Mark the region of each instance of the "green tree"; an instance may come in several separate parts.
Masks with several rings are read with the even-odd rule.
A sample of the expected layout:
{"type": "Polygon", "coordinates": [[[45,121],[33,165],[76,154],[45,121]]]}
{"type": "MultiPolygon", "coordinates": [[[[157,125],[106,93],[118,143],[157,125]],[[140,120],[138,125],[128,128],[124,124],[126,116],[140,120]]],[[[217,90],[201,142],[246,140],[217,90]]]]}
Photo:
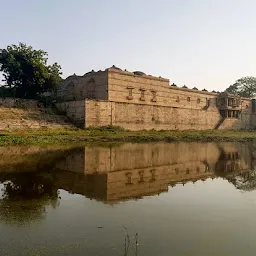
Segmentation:
{"type": "Polygon", "coordinates": [[[256,96],[256,77],[246,76],[248,77],[243,77],[237,80],[234,84],[229,86],[226,90],[227,92],[240,96],[245,97],[252,98],[256,96]]]}
{"type": "Polygon", "coordinates": [[[61,81],[61,67],[56,62],[52,65],[47,65],[48,57],[47,59],[48,53],[42,50],[36,50],[29,46],[23,43],[19,43],[18,45],[10,45],[5,49],[0,49],[0,70],[3,74],[5,85],[6,88],[11,88],[14,93],[16,97],[27,98],[35,98],[39,94],[44,92],[49,91],[55,90],[61,81]]]}

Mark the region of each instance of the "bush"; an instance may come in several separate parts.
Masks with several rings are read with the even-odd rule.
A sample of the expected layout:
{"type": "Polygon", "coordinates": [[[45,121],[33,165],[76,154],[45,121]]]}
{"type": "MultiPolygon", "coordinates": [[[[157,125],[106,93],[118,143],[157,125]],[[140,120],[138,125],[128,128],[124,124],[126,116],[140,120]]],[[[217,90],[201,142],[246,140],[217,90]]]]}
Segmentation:
{"type": "Polygon", "coordinates": [[[122,132],[126,131],[125,129],[119,126],[114,126],[108,125],[110,126],[93,127],[90,127],[86,128],[86,130],[91,131],[107,132],[113,132],[117,133],[118,132],[122,132]]]}
{"type": "Polygon", "coordinates": [[[10,98],[8,97],[13,98],[15,95],[15,91],[13,89],[5,87],[6,86],[0,86],[0,97],[3,98],[10,98]]]}

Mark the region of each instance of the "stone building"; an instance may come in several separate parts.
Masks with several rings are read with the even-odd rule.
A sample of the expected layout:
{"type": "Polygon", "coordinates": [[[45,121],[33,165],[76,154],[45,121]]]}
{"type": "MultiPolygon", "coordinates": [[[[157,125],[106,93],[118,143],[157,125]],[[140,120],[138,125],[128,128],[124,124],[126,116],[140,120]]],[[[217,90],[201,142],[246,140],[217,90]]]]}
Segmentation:
{"type": "Polygon", "coordinates": [[[201,91],[196,88],[189,89],[185,86],[179,87],[165,78],[148,75],[138,71],[132,72],[124,71],[114,66],[103,71],[94,72],[93,70],[81,76],[73,75],[64,80],[57,93],[58,99],[57,107],[76,123],[86,128],[92,126],[105,126],[110,125],[123,127],[130,130],[155,129],[181,130],[192,129],[198,130],[211,129],[230,129],[251,128],[255,127],[256,121],[255,115],[254,100],[238,97],[227,93],[209,92],[205,89],[201,91]]]}

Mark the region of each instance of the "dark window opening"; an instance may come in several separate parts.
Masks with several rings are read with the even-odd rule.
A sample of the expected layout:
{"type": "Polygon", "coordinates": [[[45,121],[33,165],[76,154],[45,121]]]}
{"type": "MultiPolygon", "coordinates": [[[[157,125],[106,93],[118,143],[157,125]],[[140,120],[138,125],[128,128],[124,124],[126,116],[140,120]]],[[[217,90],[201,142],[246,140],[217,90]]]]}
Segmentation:
{"type": "Polygon", "coordinates": [[[139,174],[140,178],[139,183],[143,183],[144,181],[144,171],[139,171],[139,174]]]}
{"type": "Polygon", "coordinates": [[[151,101],[156,102],[156,91],[152,91],[152,95],[153,97],[151,101]]]}
{"type": "Polygon", "coordinates": [[[128,94],[127,99],[132,100],[133,98],[133,88],[128,88],[129,92],[128,90],[128,94]]]}
{"type": "Polygon", "coordinates": [[[150,171],[151,173],[151,182],[155,181],[156,179],[155,175],[156,177],[155,172],[155,170],[154,169],[150,171]]]}
{"type": "Polygon", "coordinates": [[[140,100],[145,101],[145,90],[141,90],[141,95],[140,100]]]}
{"type": "Polygon", "coordinates": [[[132,183],[131,176],[133,175],[130,173],[126,173],[127,180],[126,185],[131,185],[132,183]]]}

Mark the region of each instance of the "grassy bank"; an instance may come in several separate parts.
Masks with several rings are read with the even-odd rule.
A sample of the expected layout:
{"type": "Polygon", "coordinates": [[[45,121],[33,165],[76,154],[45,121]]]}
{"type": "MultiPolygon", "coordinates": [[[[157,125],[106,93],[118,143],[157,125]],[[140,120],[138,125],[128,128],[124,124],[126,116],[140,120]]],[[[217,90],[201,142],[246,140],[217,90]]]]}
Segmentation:
{"type": "Polygon", "coordinates": [[[171,142],[172,141],[251,141],[256,140],[256,131],[242,131],[224,130],[188,131],[153,131],[155,130],[147,131],[127,131],[117,127],[103,127],[101,128],[92,128],[84,130],[80,129],[42,130],[12,131],[4,131],[0,132],[0,146],[11,145],[40,145],[63,144],[72,144],[76,145],[88,143],[122,142],[140,142],[163,141],[171,142]]]}

